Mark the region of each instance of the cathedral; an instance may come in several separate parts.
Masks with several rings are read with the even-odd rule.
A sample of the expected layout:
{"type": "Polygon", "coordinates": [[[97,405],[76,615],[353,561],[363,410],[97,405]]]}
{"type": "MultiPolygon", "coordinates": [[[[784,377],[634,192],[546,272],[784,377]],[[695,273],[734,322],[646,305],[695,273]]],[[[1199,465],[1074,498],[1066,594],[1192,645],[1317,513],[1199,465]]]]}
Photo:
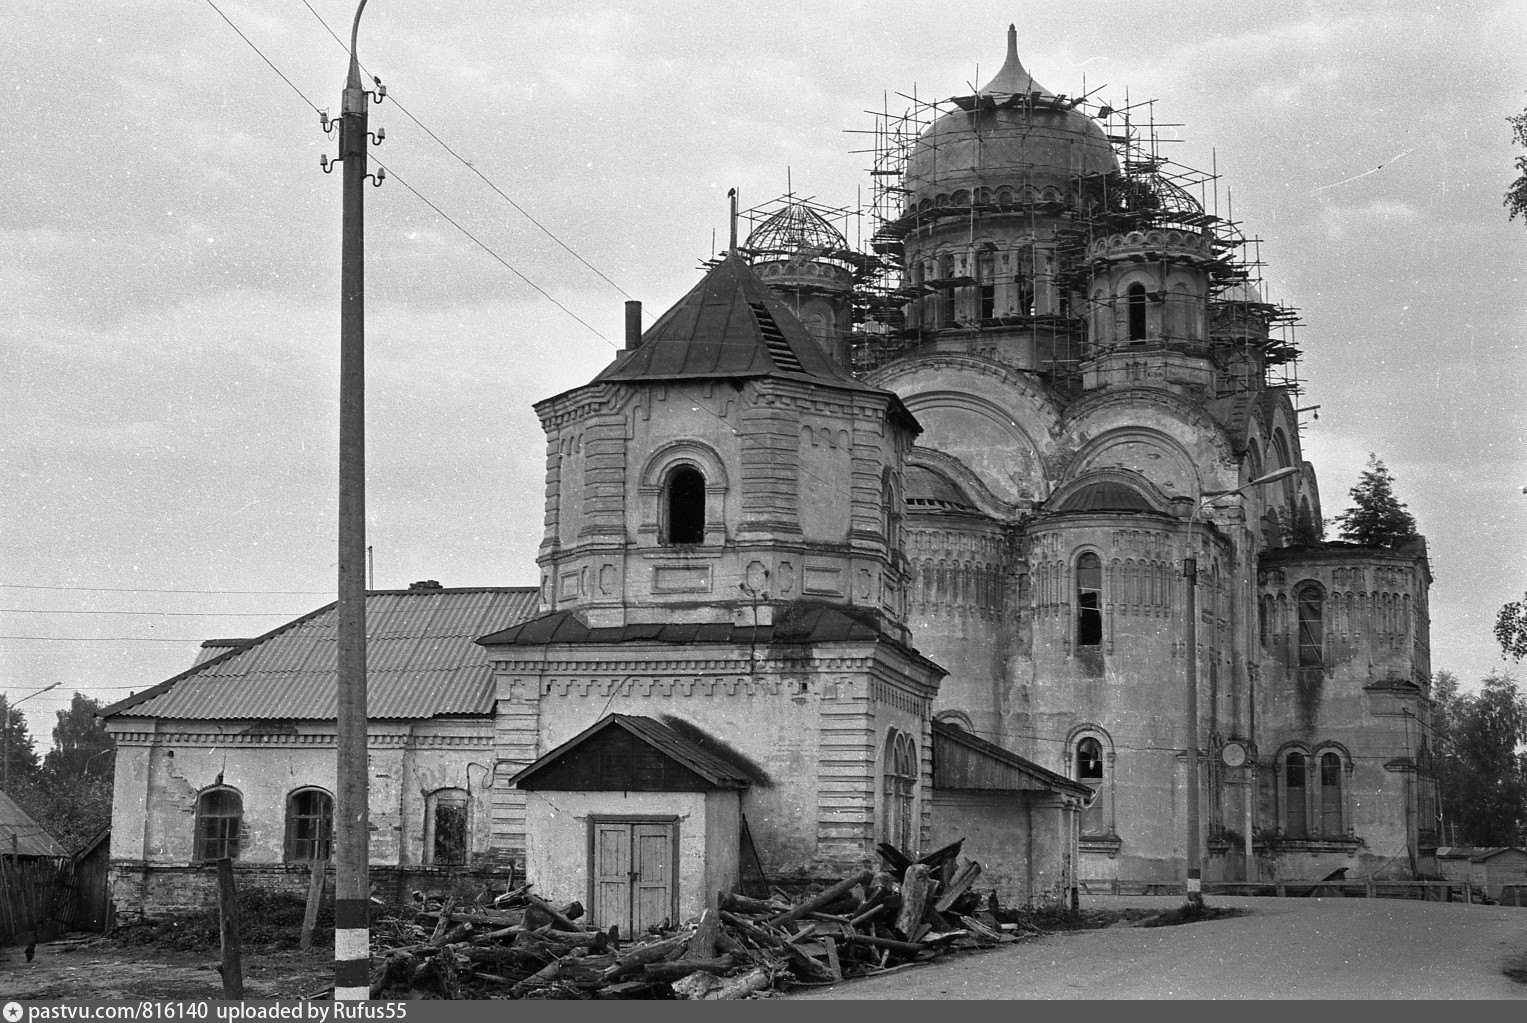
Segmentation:
{"type": "MultiPolygon", "coordinates": [[[[1324,541],[1315,469],[1303,459],[1288,311],[1268,300],[1240,251],[1244,240],[1120,112],[1047,91],[1026,72],[1009,28],[1006,64],[976,92],[933,105],[886,136],[877,158],[877,213],[867,251],[854,248],[822,208],[787,195],[648,328],[628,303],[626,347],[595,379],[535,405],[547,442],[539,587],[450,589],[433,582],[368,595],[372,864],[397,875],[522,869],[545,895],[586,900],[593,919],[635,927],[699,912],[717,892],[748,880],[834,877],[875,863],[878,842],[917,854],[961,838],[1005,899],[1040,903],[1093,884],[1274,882],[1332,875],[1410,877],[1430,866],[1437,816],[1429,750],[1428,563],[1423,542],[1387,549],[1324,541]]],[[[102,712],[119,743],[112,856],[118,906],[157,906],[218,857],[270,874],[329,854],[334,779],[333,606],[253,639],[211,641],[190,670],[102,712]]]]}

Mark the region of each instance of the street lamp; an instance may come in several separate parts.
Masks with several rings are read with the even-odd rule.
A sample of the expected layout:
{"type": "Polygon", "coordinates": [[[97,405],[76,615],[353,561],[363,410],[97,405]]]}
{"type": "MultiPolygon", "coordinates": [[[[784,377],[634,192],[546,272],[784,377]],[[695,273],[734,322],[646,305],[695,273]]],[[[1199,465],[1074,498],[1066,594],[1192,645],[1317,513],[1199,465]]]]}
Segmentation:
{"type": "Polygon", "coordinates": [[[62,683],[56,682],[35,691],[17,700],[13,703],[6,702],[3,720],[0,720],[0,764],[3,764],[3,780],[0,780],[0,790],[9,790],[9,748],[10,716],[13,708],[29,699],[58,687],[62,683]]]}
{"type": "MultiPolygon", "coordinates": [[[[1196,595],[1197,575],[1195,529],[1199,514],[1220,499],[1242,493],[1251,488],[1285,479],[1300,472],[1298,467],[1286,467],[1252,480],[1238,488],[1204,493],[1188,520],[1187,538],[1189,553],[1184,559],[1183,572],[1186,579],[1186,709],[1187,821],[1186,895],[1190,903],[1202,903],[1201,884],[1199,742],[1198,726],[1197,623],[1196,595]]],[[[1249,845],[1251,838],[1249,834],[1244,838],[1249,845]]]]}

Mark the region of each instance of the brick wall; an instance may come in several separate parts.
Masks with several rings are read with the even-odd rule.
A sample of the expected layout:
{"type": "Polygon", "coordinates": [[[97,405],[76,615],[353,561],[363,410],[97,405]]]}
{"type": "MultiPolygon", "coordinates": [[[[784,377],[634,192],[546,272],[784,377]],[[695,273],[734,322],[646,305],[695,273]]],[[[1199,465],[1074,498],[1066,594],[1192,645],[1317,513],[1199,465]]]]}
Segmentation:
{"type": "MultiPolygon", "coordinates": [[[[141,862],[114,861],[109,870],[110,895],[120,919],[152,917],[216,908],[217,902],[217,878],[215,865],[146,865],[141,862]]],[[[498,894],[523,877],[523,870],[510,865],[463,869],[372,865],[369,876],[377,898],[393,903],[411,902],[411,893],[416,890],[432,896],[452,895],[469,901],[484,893],[498,894]]],[[[263,864],[236,864],[236,883],[240,890],[260,889],[306,897],[309,876],[306,867],[263,864]]],[[[327,893],[332,897],[333,881],[331,876],[327,893]]]]}

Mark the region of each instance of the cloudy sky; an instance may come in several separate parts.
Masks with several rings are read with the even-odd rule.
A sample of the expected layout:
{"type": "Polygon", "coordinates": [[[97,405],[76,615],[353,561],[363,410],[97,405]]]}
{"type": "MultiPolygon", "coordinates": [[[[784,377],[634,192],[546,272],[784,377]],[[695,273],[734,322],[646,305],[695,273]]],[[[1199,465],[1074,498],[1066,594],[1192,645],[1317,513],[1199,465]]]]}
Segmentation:
{"type": "MultiPolygon", "coordinates": [[[[1260,244],[1272,297],[1301,309],[1306,404],[1322,407],[1303,437],[1332,517],[1372,451],[1385,460],[1432,547],[1434,665],[1474,682],[1501,663],[1490,633],[1495,609],[1527,588],[1527,361],[1523,352],[1527,225],[1508,223],[1500,203],[1514,155],[1504,117],[1527,106],[1527,4],[1107,2],[951,6],[924,2],[486,3],[372,0],[359,36],[362,61],[390,90],[371,118],[388,136],[375,154],[395,177],[367,194],[369,522],[377,585],[533,585],[541,519],[543,444],[530,402],[586,381],[613,357],[627,294],[657,314],[688,290],[725,225],[728,187],[752,206],[794,189],[848,207],[867,189],[866,112],[966,92],[1000,65],[1010,21],[1029,70],[1053,92],[1151,98],[1177,161],[1221,171],[1222,200],[1260,244]]],[[[331,600],[335,580],[339,178],[320,172],[319,154],[335,152],[311,105],[338,112],[346,55],[319,18],[348,38],[351,0],[135,0],[111,4],[51,1],[2,13],[0,278],[4,427],[0,432],[0,686],[13,700],[59,682],[23,707],[41,738],[75,689],[111,702],[189,666],[203,637],[255,635],[331,600]]]]}

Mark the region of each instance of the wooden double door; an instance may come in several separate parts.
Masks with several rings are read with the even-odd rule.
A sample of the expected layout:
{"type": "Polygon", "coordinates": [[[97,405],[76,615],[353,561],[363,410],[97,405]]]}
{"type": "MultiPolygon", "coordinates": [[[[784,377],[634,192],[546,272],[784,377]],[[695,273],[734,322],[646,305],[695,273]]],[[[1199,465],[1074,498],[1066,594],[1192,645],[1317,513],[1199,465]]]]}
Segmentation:
{"type": "Polygon", "coordinates": [[[590,911],[592,921],[603,929],[618,925],[622,938],[644,932],[647,928],[677,922],[678,886],[678,820],[594,819],[590,821],[590,911]]]}

